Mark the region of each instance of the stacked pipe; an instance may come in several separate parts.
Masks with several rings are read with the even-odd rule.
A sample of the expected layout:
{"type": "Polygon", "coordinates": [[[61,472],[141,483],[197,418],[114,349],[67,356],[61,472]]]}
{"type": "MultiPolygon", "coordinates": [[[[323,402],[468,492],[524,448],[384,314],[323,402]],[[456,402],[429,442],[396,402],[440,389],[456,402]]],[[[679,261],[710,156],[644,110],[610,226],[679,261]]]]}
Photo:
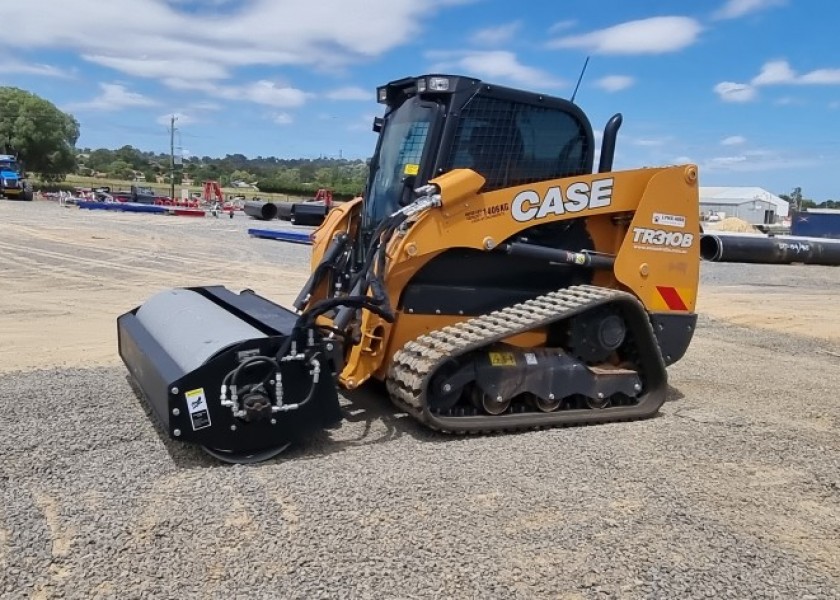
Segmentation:
{"type": "Polygon", "coordinates": [[[701,257],[706,261],[773,264],[791,264],[795,263],[830,266],[840,266],[840,240],[833,240],[793,236],[767,236],[760,234],[754,234],[719,232],[706,232],[701,236],[700,249],[701,257]]]}
{"type": "Polygon", "coordinates": [[[246,214],[254,218],[261,220],[272,220],[278,217],[278,208],[276,204],[270,202],[250,201],[246,201],[244,204],[243,209],[246,214]]]}

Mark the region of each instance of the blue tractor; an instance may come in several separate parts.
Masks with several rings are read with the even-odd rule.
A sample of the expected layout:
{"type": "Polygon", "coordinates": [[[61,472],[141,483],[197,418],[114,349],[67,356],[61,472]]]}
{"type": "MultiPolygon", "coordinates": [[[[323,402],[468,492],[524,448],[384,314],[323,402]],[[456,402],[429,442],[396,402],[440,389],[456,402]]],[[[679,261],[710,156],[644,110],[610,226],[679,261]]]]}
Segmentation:
{"type": "Polygon", "coordinates": [[[7,154],[0,154],[0,197],[29,201],[33,200],[33,191],[30,182],[25,179],[24,173],[15,156],[7,154]]]}

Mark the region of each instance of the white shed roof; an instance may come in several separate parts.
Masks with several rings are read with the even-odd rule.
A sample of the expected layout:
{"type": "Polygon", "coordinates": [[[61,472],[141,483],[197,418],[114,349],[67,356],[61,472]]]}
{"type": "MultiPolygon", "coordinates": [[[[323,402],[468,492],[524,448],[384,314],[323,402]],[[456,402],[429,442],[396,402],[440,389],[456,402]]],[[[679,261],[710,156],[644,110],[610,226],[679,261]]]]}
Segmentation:
{"type": "Polygon", "coordinates": [[[736,205],[755,200],[761,200],[772,203],[776,208],[776,213],[780,216],[787,216],[789,212],[789,203],[781,198],[759,187],[714,187],[700,186],[700,204],[732,205],[736,205]]]}

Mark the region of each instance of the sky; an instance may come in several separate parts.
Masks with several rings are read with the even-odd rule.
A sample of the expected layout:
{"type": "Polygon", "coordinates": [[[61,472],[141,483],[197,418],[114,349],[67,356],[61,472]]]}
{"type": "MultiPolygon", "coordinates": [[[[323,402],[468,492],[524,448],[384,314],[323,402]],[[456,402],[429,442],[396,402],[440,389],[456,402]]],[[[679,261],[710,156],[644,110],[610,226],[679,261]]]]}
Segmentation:
{"type": "Polygon", "coordinates": [[[372,119],[383,111],[375,101],[375,86],[399,78],[433,72],[458,74],[566,98],[571,96],[587,56],[589,63],[575,100],[589,116],[597,133],[615,112],[624,115],[614,167],[624,169],[690,162],[699,165],[701,186],[759,186],[779,194],[801,186],[804,196],[815,200],[840,199],[840,185],[834,177],[840,165],[840,47],[837,43],[840,3],[827,0],[598,0],[421,0],[0,0],[4,14],[14,14],[14,34],[0,36],[0,83],[32,91],[74,115],[81,124],[80,148],[133,146],[145,150],[169,152],[169,117],[176,114],[175,150],[186,155],[368,158],[375,147],[372,119]]]}

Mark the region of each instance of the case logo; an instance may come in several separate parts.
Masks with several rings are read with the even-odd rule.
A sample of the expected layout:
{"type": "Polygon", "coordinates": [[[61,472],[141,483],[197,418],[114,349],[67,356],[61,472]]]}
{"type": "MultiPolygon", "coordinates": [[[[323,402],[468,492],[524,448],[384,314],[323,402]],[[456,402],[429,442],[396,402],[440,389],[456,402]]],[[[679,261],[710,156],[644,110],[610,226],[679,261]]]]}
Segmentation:
{"type": "Polygon", "coordinates": [[[547,189],[543,198],[534,190],[526,190],[519,193],[515,196],[511,204],[511,211],[514,219],[519,222],[525,222],[557,215],[580,212],[587,209],[605,208],[612,204],[614,178],[607,178],[593,181],[591,185],[586,182],[578,182],[569,184],[564,191],[561,186],[553,186],[547,189]]]}

